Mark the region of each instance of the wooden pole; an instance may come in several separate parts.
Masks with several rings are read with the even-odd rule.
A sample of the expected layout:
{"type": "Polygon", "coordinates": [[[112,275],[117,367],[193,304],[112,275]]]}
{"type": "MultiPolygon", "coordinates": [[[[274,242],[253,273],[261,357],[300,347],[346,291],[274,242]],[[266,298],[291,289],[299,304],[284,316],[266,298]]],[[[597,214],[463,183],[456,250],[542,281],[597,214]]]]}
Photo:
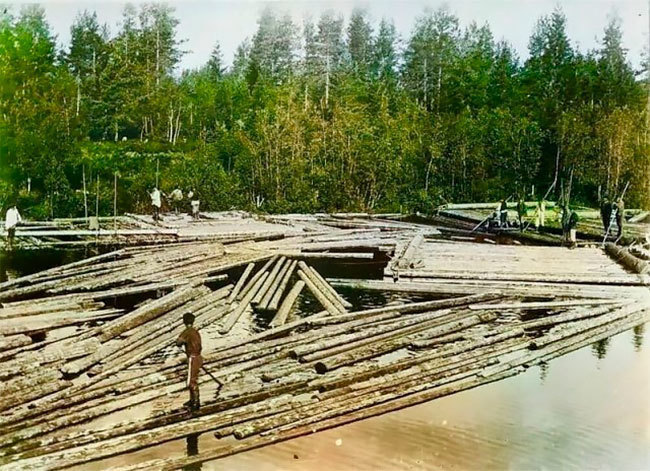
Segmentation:
{"type": "Polygon", "coordinates": [[[272,320],[270,325],[273,327],[282,325],[285,323],[288,316],[295,301],[304,287],[305,285],[304,281],[298,280],[294,286],[288,294],[278,310],[276,316],[272,320]]]}
{"type": "Polygon", "coordinates": [[[95,213],[96,217],[99,217],[99,173],[97,174],[96,187],[96,209],[95,213]]]}
{"type": "Polygon", "coordinates": [[[115,171],[114,174],[114,209],[113,222],[115,234],[117,231],[117,171],[115,171]]]}
{"type": "Polygon", "coordinates": [[[88,223],[88,212],[87,193],[86,182],[85,169],[85,165],[82,165],[82,179],[83,183],[84,205],[84,215],[86,222],[87,225],[88,223]]]}

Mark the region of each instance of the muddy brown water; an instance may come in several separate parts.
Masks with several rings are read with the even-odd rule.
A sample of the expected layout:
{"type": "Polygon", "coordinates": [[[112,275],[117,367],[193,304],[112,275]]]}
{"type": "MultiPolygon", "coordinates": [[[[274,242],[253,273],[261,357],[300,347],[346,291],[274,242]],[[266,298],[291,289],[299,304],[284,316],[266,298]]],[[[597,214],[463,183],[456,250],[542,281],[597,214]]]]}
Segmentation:
{"type": "MultiPolygon", "coordinates": [[[[322,432],[214,461],[186,467],[187,471],[247,470],[264,471],[287,470],[367,470],[371,471],[412,470],[650,470],[650,349],[648,335],[650,325],[646,324],[556,359],[541,367],[534,367],[517,376],[405,409],[322,432]]],[[[77,470],[99,471],[152,459],[175,457],[207,451],[224,443],[207,434],[170,442],[128,454],[79,466],[77,470]]],[[[81,258],[85,253],[53,251],[37,256],[33,254],[14,254],[8,258],[0,253],[0,275],[10,278],[81,258]]],[[[342,294],[358,308],[381,305],[403,299],[404,295],[375,293],[350,290],[342,294]]],[[[318,310],[315,300],[306,295],[299,303],[304,314],[318,310]]],[[[256,330],[264,327],[266,319],[253,319],[247,329],[256,330]]],[[[324,265],[319,270],[333,270],[328,275],[338,275],[335,267],[324,265]]],[[[111,420],[119,421],[120,417],[107,417],[102,425],[110,427],[111,420]]]]}

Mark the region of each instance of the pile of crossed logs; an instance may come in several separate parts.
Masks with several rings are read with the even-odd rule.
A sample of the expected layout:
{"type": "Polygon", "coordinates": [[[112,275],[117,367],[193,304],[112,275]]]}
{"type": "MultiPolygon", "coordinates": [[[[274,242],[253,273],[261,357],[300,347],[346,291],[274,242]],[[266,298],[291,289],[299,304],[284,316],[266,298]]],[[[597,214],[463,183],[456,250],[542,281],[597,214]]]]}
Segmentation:
{"type": "Polygon", "coordinates": [[[221,457],[388,412],[517,374],[527,368],[647,321],[650,302],[647,289],[631,290],[625,298],[598,288],[577,292],[539,293],[533,297],[510,289],[506,294],[491,287],[484,292],[412,302],[406,301],[371,309],[354,309],[348,300],[307,263],[296,258],[252,250],[225,251],[219,243],[176,244],[161,248],[128,248],[2,283],[1,288],[0,393],[0,469],[41,470],[63,469],[206,432],[215,434],[214,446],[196,456],[174,456],[123,466],[120,470],[166,470],[221,457]],[[178,351],[161,362],[151,360],[172,347],[182,327],[182,313],[194,311],[197,326],[214,345],[204,352],[205,366],[223,384],[220,388],[208,374],[201,374],[202,408],[195,413],[183,409],[186,367],[178,351]],[[270,321],[261,329],[236,332],[233,328],[262,312],[270,321]],[[307,295],[318,302],[323,310],[307,316],[298,311],[299,300],[307,295]],[[115,299],[143,294],[147,299],[127,308],[116,307],[115,299]],[[238,274],[225,282],[227,270],[239,269],[238,274]],[[34,335],[47,330],[43,339],[34,335]]]}

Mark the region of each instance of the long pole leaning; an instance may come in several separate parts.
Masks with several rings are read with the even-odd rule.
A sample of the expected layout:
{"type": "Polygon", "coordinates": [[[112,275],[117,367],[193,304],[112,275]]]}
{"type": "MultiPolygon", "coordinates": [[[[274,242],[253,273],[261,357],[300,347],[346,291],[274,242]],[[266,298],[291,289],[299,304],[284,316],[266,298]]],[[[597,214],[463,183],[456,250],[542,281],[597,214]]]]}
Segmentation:
{"type": "Polygon", "coordinates": [[[84,205],[84,215],[86,223],[87,225],[88,223],[88,213],[87,192],[86,182],[85,169],[85,165],[86,164],[82,165],[82,179],[83,183],[84,205]]]}
{"type": "Polygon", "coordinates": [[[116,220],[117,212],[117,171],[115,171],[114,174],[114,225],[114,230],[115,236],[117,233],[117,218],[116,220]]]}
{"type": "MultiPolygon", "coordinates": [[[[602,243],[603,248],[605,243],[609,235],[612,225],[612,219],[615,219],[615,214],[614,214],[610,216],[610,218],[606,232],[602,243]]],[[[625,186],[623,191],[619,197],[614,200],[617,201],[623,198],[629,186],[630,182],[631,181],[628,181],[625,186]]],[[[617,208],[616,211],[619,211],[619,208],[617,208]]],[[[624,214],[621,216],[624,217],[624,214]]],[[[619,240],[617,239],[616,243],[619,240]]]]}

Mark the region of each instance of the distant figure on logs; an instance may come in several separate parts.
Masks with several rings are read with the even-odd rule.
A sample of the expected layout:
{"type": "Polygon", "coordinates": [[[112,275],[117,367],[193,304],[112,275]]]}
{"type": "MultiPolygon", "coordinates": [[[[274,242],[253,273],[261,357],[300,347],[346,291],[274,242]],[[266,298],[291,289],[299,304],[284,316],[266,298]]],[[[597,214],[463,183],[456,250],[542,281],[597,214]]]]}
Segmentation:
{"type": "Polygon", "coordinates": [[[181,334],[176,341],[176,345],[180,347],[184,346],[188,361],[187,385],[190,395],[190,399],[183,405],[193,411],[199,410],[200,406],[198,379],[199,371],[203,364],[203,360],[201,354],[202,347],[201,342],[201,337],[198,331],[193,325],[196,316],[188,312],[183,315],[183,321],[186,328],[181,334]]]}
{"type": "Polygon", "coordinates": [[[173,204],[175,214],[179,214],[179,207],[183,199],[183,194],[182,192],[178,187],[171,192],[170,197],[172,201],[172,206],[173,204]]]}
{"type": "Polygon", "coordinates": [[[619,198],[615,204],[616,212],[615,217],[618,230],[617,236],[617,240],[623,236],[624,222],[625,222],[624,215],[624,202],[622,198],[619,198]]]}
{"type": "Polygon", "coordinates": [[[503,227],[507,227],[508,223],[508,216],[507,203],[505,199],[501,201],[500,208],[500,226],[503,227]]]}
{"type": "Polygon", "coordinates": [[[569,208],[568,204],[563,204],[562,209],[562,218],[561,222],[562,226],[564,240],[566,244],[570,247],[575,247],[577,244],[577,225],[579,221],[579,217],[577,213],[569,208]]]}
{"type": "Polygon", "coordinates": [[[524,229],[524,225],[523,225],[525,218],[527,214],[526,206],[524,198],[520,195],[517,205],[517,212],[519,229],[523,232],[524,229]]]}
{"type": "Polygon", "coordinates": [[[152,207],[153,207],[153,217],[154,221],[158,221],[159,219],[161,204],[161,194],[160,190],[155,186],[153,190],[150,194],[152,207]]]}
{"type": "Polygon", "coordinates": [[[7,210],[6,215],[5,224],[5,228],[7,232],[7,240],[9,248],[13,248],[14,239],[15,237],[16,227],[18,223],[22,221],[20,214],[17,209],[16,205],[14,204],[7,210]]]}
{"type": "Polygon", "coordinates": [[[192,216],[193,220],[199,220],[199,212],[200,200],[197,198],[195,198],[194,190],[190,190],[187,195],[187,197],[190,202],[190,207],[191,211],[190,215],[192,216]]]}
{"type": "Polygon", "coordinates": [[[607,233],[610,227],[612,211],[612,204],[609,200],[606,193],[600,201],[600,213],[603,226],[605,233],[607,233]]]}

